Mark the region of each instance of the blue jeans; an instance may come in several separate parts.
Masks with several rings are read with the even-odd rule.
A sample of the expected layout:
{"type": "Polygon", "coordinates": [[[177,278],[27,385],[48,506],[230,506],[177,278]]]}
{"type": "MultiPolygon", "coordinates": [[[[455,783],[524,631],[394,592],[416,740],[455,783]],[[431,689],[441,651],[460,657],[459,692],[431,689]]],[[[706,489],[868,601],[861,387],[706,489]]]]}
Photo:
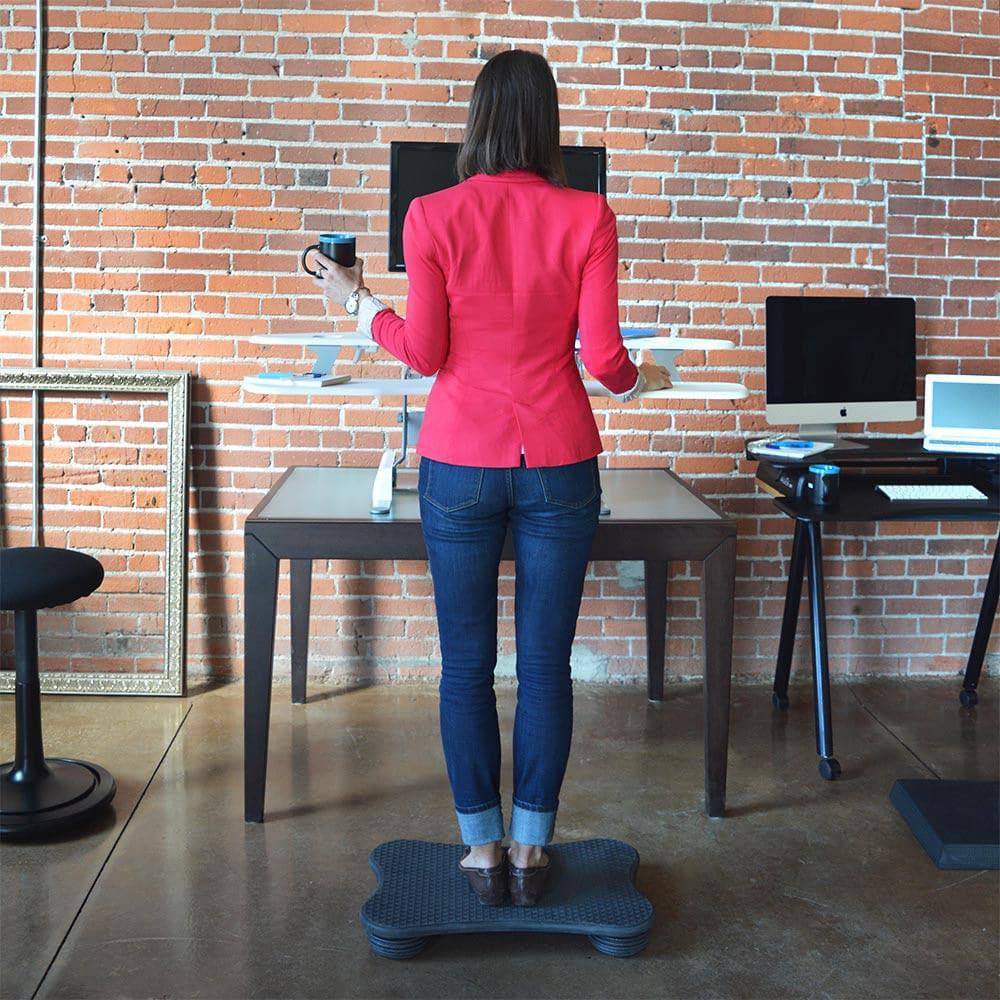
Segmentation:
{"type": "Polygon", "coordinates": [[[596,459],[551,468],[484,468],[453,465],[422,458],[419,473],[420,512],[433,583],[441,647],[440,720],[443,748],[462,840],[470,846],[503,839],[504,829],[499,787],[501,753],[494,683],[497,649],[498,569],[509,524],[515,557],[515,619],[518,691],[513,740],[514,783],[510,835],[523,844],[545,845],[551,840],[572,734],[572,692],[570,658],[588,560],[600,510],[600,483],[596,459]]]}

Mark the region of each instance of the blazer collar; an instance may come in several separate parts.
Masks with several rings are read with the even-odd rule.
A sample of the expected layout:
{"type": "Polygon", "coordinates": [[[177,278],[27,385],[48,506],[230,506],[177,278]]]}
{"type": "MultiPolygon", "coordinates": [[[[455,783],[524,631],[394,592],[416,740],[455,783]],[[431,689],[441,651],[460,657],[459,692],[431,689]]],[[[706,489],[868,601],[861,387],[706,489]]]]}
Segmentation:
{"type": "Polygon", "coordinates": [[[532,171],[523,169],[503,170],[496,174],[491,174],[479,173],[467,178],[471,181],[496,182],[545,182],[544,178],[532,171]]]}

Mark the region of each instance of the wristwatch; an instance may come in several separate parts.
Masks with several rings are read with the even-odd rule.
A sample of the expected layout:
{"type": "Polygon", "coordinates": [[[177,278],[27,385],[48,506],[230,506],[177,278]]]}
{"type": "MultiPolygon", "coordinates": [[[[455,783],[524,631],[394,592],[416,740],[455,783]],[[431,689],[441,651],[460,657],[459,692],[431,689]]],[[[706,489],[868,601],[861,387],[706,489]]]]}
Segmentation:
{"type": "Polygon", "coordinates": [[[370,290],[362,284],[351,292],[344,304],[345,309],[348,314],[353,316],[358,314],[360,298],[360,293],[364,291],[371,294],[370,290]]]}

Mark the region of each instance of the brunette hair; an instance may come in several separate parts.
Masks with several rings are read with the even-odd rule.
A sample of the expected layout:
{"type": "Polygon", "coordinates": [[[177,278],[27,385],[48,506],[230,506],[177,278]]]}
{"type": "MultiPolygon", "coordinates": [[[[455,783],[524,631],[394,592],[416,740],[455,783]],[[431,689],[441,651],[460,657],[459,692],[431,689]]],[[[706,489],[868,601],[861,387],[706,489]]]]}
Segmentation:
{"type": "Polygon", "coordinates": [[[566,186],[566,175],[559,143],[559,111],[557,86],[548,62],[542,55],[524,50],[515,49],[498,53],[487,61],[474,83],[465,133],[457,155],[457,173],[460,181],[478,173],[493,174],[512,169],[530,170],[557,186],[566,186]]]}

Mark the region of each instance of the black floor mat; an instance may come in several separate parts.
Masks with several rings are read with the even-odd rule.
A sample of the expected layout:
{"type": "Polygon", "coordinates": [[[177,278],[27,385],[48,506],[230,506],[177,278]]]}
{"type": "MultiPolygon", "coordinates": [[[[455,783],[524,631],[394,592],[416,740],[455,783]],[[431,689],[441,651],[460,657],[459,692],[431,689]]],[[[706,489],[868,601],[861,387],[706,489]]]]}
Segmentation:
{"type": "Polygon", "coordinates": [[[936,866],[943,869],[1000,869],[1000,782],[921,779],[900,779],[895,782],[890,793],[890,799],[909,826],[914,835],[936,866]]]}

